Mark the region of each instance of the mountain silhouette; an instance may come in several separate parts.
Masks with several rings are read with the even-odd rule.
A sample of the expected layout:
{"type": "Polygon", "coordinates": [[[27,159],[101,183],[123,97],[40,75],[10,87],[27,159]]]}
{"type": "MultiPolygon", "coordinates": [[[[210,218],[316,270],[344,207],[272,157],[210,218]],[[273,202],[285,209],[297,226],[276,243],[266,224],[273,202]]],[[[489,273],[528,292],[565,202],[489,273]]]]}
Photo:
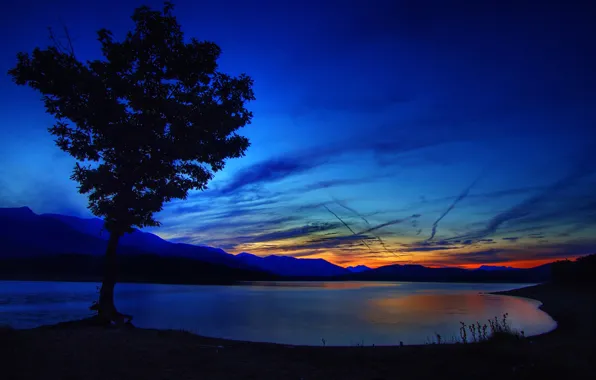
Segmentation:
{"type": "Polygon", "coordinates": [[[34,256],[63,253],[84,253],[94,255],[104,254],[107,245],[107,241],[72,229],[69,225],[58,220],[36,214],[26,207],[20,208],[0,208],[0,238],[2,242],[2,248],[1,253],[2,257],[15,257],[34,256]]]}
{"type": "Polygon", "coordinates": [[[346,268],[349,271],[353,273],[358,273],[370,270],[372,269],[364,265],[358,265],[356,266],[350,266],[346,268]]]}
{"type": "MultiPolygon", "coordinates": [[[[82,218],[58,214],[36,214],[26,206],[19,208],[0,208],[0,237],[4,243],[0,257],[27,257],[54,254],[78,254],[105,255],[109,233],[103,229],[103,220],[96,218],[82,218]]],[[[151,254],[166,258],[183,258],[197,260],[212,264],[224,265],[233,268],[260,271],[265,271],[284,276],[301,276],[324,277],[346,274],[348,270],[321,259],[302,259],[284,256],[270,256],[263,258],[247,253],[236,255],[230,254],[219,248],[180,243],[169,242],[156,235],[135,229],[132,233],[124,235],[118,248],[119,254],[151,254]]]]}
{"type": "Polygon", "coordinates": [[[547,264],[532,268],[524,269],[511,270],[495,268],[491,270],[471,270],[459,268],[431,268],[420,265],[404,265],[394,264],[358,273],[352,273],[344,279],[367,281],[417,281],[440,282],[518,282],[522,283],[533,282],[531,283],[548,281],[551,276],[551,264],[547,264]]]}
{"type": "Polygon", "coordinates": [[[506,266],[494,266],[486,265],[482,265],[475,270],[493,271],[510,270],[519,270],[519,268],[517,268],[506,266]]]}
{"type": "MultiPolygon", "coordinates": [[[[169,242],[151,233],[145,232],[135,229],[132,233],[126,234],[120,239],[120,246],[158,255],[172,257],[181,257],[199,260],[216,264],[221,264],[236,268],[250,268],[232,255],[220,249],[211,247],[169,242]]],[[[41,214],[42,217],[50,218],[63,223],[80,232],[107,242],[109,238],[109,232],[105,231],[103,227],[103,221],[97,218],[81,218],[57,214],[41,214]]]]}
{"type": "MultiPolygon", "coordinates": [[[[98,281],[102,278],[104,257],[109,234],[102,232],[103,222],[98,219],[86,219],[54,214],[37,215],[27,207],[20,208],[0,208],[0,277],[4,279],[35,279],[58,280],[98,281]]],[[[170,243],[152,234],[135,230],[118,249],[119,280],[131,282],[196,283],[228,283],[245,280],[265,280],[276,279],[274,275],[248,266],[221,250],[183,244],[170,243]]]]}
{"type": "MultiPolygon", "coordinates": [[[[549,280],[551,275],[551,264],[527,269],[484,265],[477,269],[471,270],[456,268],[431,268],[420,265],[389,265],[373,269],[362,265],[344,268],[320,259],[297,258],[279,255],[261,257],[245,252],[234,255],[217,248],[170,242],[150,233],[136,230],[122,238],[118,251],[122,275],[120,280],[177,283],[213,283],[246,280],[279,279],[320,280],[397,281],[490,282],[541,282],[549,280]]],[[[103,228],[103,222],[96,218],[82,218],[57,214],[36,214],[27,207],[15,208],[0,208],[0,274],[3,278],[36,277],[59,279],[100,279],[102,264],[109,235],[103,228]]]]}
{"type": "Polygon", "coordinates": [[[288,256],[271,255],[265,257],[261,257],[245,252],[243,252],[235,256],[245,263],[269,272],[284,276],[299,277],[305,276],[320,277],[327,277],[344,275],[350,272],[347,269],[330,263],[323,259],[312,259],[296,258],[288,256]]]}

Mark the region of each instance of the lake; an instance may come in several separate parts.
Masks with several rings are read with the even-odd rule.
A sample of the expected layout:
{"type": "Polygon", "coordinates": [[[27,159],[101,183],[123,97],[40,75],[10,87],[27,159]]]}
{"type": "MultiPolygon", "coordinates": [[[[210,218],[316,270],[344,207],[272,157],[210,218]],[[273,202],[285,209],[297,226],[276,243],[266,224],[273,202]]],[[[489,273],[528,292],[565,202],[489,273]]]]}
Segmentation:
{"type": "MultiPolygon", "coordinates": [[[[117,284],[116,289],[116,305],[121,312],[134,315],[134,324],[138,327],[166,329],[182,329],[207,336],[243,340],[309,345],[322,345],[322,338],[329,345],[358,345],[424,344],[439,334],[447,341],[459,336],[460,321],[487,323],[488,319],[508,313],[511,327],[525,331],[526,337],[549,331],[556,327],[554,320],[538,308],[539,302],[527,299],[479,293],[519,288],[529,284],[475,284],[356,282],[286,282],[264,283],[254,282],[236,286],[162,285],[156,284],[117,284]]],[[[97,297],[97,283],[0,281],[0,325],[7,324],[17,328],[28,328],[90,316],[88,308],[97,297]]]]}

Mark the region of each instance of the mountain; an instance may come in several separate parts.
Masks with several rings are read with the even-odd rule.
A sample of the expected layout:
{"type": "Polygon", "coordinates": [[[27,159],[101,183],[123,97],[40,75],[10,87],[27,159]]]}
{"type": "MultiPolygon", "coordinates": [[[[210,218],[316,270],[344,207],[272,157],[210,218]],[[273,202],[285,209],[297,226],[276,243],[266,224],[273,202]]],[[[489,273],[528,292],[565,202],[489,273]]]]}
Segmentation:
{"type": "Polygon", "coordinates": [[[346,268],[349,271],[353,273],[358,273],[370,270],[372,269],[364,265],[358,265],[356,266],[350,266],[346,268]]]}
{"type": "MultiPolygon", "coordinates": [[[[176,257],[181,257],[201,260],[206,262],[225,265],[236,268],[247,268],[247,266],[235,257],[221,249],[211,247],[169,242],[153,234],[136,229],[131,233],[122,236],[119,243],[121,246],[130,247],[140,250],[146,253],[153,253],[161,256],[176,257]]],[[[65,224],[78,231],[105,241],[109,240],[109,232],[105,231],[103,225],[103,220],[96,218],[91,218],[85,219],[76,217],[57,214],[42,214],[42,216],[56,220],[65,224]]]]}
{"type": "Polygon", "coordinates": [[[1,253],[3,257],[18,256],[27,256],[62,253],[85,253],[95,255],[104,254],[108,243],[103,240],[72,229],[69,225],[54,219],[35,214],[27,207],[21,208],[0,208],[0,229],[1,253]]]}
{"type": "MultiPolygon", "coordinates": [[[[140,254],[132,255],[118,255],[118,282],[127,282],[159,283],[178,284],[230,284],[239,281],[262,281],[279,279],[274,275],[266,272],[246,269],[234,268],[219,264],[215,264],[193,259],[176,257],[166,257],[150,254],[140,254]]],[[[7,280],[46,280],[69,281],[101,281],[103,272],[103,256],[83,254],[56,254],[28,257],[11,257],[0,259],[0,279],[7,280]]]]}
{"type": "MultiPolygon", "coordinates": [[[[362,266],[343,268],[321,259],[309,259],[275,255],[261,257],[244,252],[235,256],[217,248],[169,242],[151,233],[136,230],[122,237],[118,248],[119,258],[128,269],[121,274],[131,281],[156,281],[193,283],[199,281],[213,282],[219,279],[260,279],[280,276],[297,279],[353,280],[364,281],[431,281],[454,282],[541,282],[549,280],[551,275],[551,264],[527,269],[493,266],[483,266],[474,270],[455,268],[430,268],[419,265],[390,265],[373,269],[362,266]],[[205,278],[200,280],[196,276],[205,278]]],[[[98,265],[103,259],[109,235],[103,228],[103,222],[95,217],[86,219],[56,214],[37,215],[27,207],[15,208],[0,208],[0,273],[4,277],[12,275],[6,268],[13,268],[15,276],[19,273],[34,276],[51,273],[66,276],[59,267],[74,276],[86,273],[90,276],[98,276],[98,265]]]]}
{"type": "Polygon", "coordinates": [[[551,264],[546,264],[535,268],[512,270],[470,270],[459,268],[431,268],[420,265],[402,265],[396,264],[381,267],[367,271],[358,273],[351,273],[343,278],[347,280],[374,281],[403,281],[422,282],[426,281],[431,282],[511,282],[530,283],[549,281],[551,274],[551,264]]]}
{"type": "MultiPolygon", "coordinates": [[[[105,231],[103,221],[97,218],[81,218],[58,214],[36,214],[27,207],[15,209],[0,209],[0,237],[3,241],[2,256],[20,257],[44,254],[57,254],[61,253],[103,255],[106,249],[109,233],[105,231]]],[[[263,258],[246,253],[238,255],[232,255],[219,248],[180,243],[169,242],[156,235],[138,230],[121,237],[118,250],[122,254],[151,254],[166,258],[185,258],[198,260],[212,264],[224,265],[231,268],[265,271],[284,276],[305,277],[329,277],[349,273],[346,269],[332,264],[322,259],[300,259],[284,256],[270,256],[263,258]]]]}
{"type": "MultiPolygon", "coordinates": [[[[103,230],[103,222],[95,217],[86,219],[56,214],[44,214],[38,215],[25,206],[21,208],[0,208],[0,236],[3,245],[2,256],[15,255],[19,256],[58,253],[80,253],[98,255],[105,254],[109,233],[103,230]]],[[[246,267],[233,256],[220,249],[168,242],[153,234],[137,230],[123,236],[120,241],[118,251],[123,254],[144,253],[150,253],[159,255],[191,258],[236,267],[246,267]]]]}
{"type": "Polygon", "coordinates": [[[296,258],[288,256],[284,256],[272,255],[264,257],[260,257],[246,252],[242,252],[235,256],[245,263],[269,272],[283,276],[294,277],[328,277],[344,275],[350,272],[346,269],[330,263],[323,259],[312,259],[296,258]]]}
{"type": "MultiPolygon", "coordinates": [[[[98,219],[86,219],[54,214],[37,215],[27,207],[19,208],[0,208],[0,274],[2,278],[79,279],[96,280],[100,278],[103,270],[103,260],[109,235],[101,230],[104,224],[98,219]]],[[[206,283],[229,282],[235,280],[260,280],[276,278],[270,274],[244,264],[234,256],[216,248],[170,243],[150,233],[135,231],[122,239],[118,248],[120,275],[124,281],[141,281],[179,283],[206,283]]]]}
{"type": "Polygon", "coordinates": [[[486,265],[482,265],[476,269],[475,270],[494,271],[499,271],[506,270],[504,271],[515,270],[519,270],[519,268],[515,268],[506,266],[494,266],[486,265]]]}

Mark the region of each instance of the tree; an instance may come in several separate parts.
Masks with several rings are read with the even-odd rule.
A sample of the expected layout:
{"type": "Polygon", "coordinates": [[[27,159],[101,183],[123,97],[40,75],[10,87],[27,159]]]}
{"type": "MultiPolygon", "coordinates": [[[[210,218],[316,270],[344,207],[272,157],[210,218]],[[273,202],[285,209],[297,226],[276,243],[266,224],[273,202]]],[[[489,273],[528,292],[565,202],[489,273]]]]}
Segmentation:
{"type": "Polygon", "coordinates": [[[237,134],[238,129],[250,123],[253,114],[244,105],[254,99],[251,78],[244,74],[235,77],[218,71],[217,63],[221,50],[214,42],[185,41],[178,20],[172,15],[173,5],[166,2],[161,12],[145,6],[137,8],[132,15],[135,26],[120,43],[115,41],[112,33],[106,29],[98,30],[98,39],[101,44],[102,59],[83,62],[77,59],[69,39],[66,46],[58,43],[52,34],[54,45],[43,49],[35,48],[31,54],[19,52],[17,66],[8,71],[18,85],[26,85],[40,92],[47,112],[55,117],[57,123],[48,129],[59,148],[76,158],[76,164],[71,178],[79,183],[79,193],[88,194],[89,207],[93,214],[104,219],[106,229],[110,234],[106,252],[104,275],[97,306],[98,314],[103,321],[122,322],[127,316],[119,313],[114,304],[114,288],[117,277],[117,245],[122,235],[133,231],[133,227],[159,226],[153,215],[162,209],[164,203],[174,199],[185,199],[191,189],[204,190],[216,171],[223,169],[227,159],[243,156],[249,145],[248,139],[237,134]]]}

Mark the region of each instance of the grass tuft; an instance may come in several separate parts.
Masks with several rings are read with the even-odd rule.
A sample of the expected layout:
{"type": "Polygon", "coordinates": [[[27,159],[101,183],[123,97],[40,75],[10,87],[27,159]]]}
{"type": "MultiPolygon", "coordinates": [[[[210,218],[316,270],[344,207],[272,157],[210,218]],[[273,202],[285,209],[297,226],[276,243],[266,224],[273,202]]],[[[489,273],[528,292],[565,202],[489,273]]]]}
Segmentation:
{"type": "MultiPolygon", "coordinates": [[[[470,343],[493,342],[507,342],[518,341],[526,337],[524,331],[518,331],[512,328],[508,321],[508,313],[504,313],[501,319],[497,317],[488,320],[488,324],[482,324],[479,322],[467,324],[461,321],[459,331],[460,335],[459,339],[454,337],[451,343],[470,343]]],[[[430,342],[432,344],[441,344],[446,343],[439,333],[435,333],[435,340],[430,342]]]]}

